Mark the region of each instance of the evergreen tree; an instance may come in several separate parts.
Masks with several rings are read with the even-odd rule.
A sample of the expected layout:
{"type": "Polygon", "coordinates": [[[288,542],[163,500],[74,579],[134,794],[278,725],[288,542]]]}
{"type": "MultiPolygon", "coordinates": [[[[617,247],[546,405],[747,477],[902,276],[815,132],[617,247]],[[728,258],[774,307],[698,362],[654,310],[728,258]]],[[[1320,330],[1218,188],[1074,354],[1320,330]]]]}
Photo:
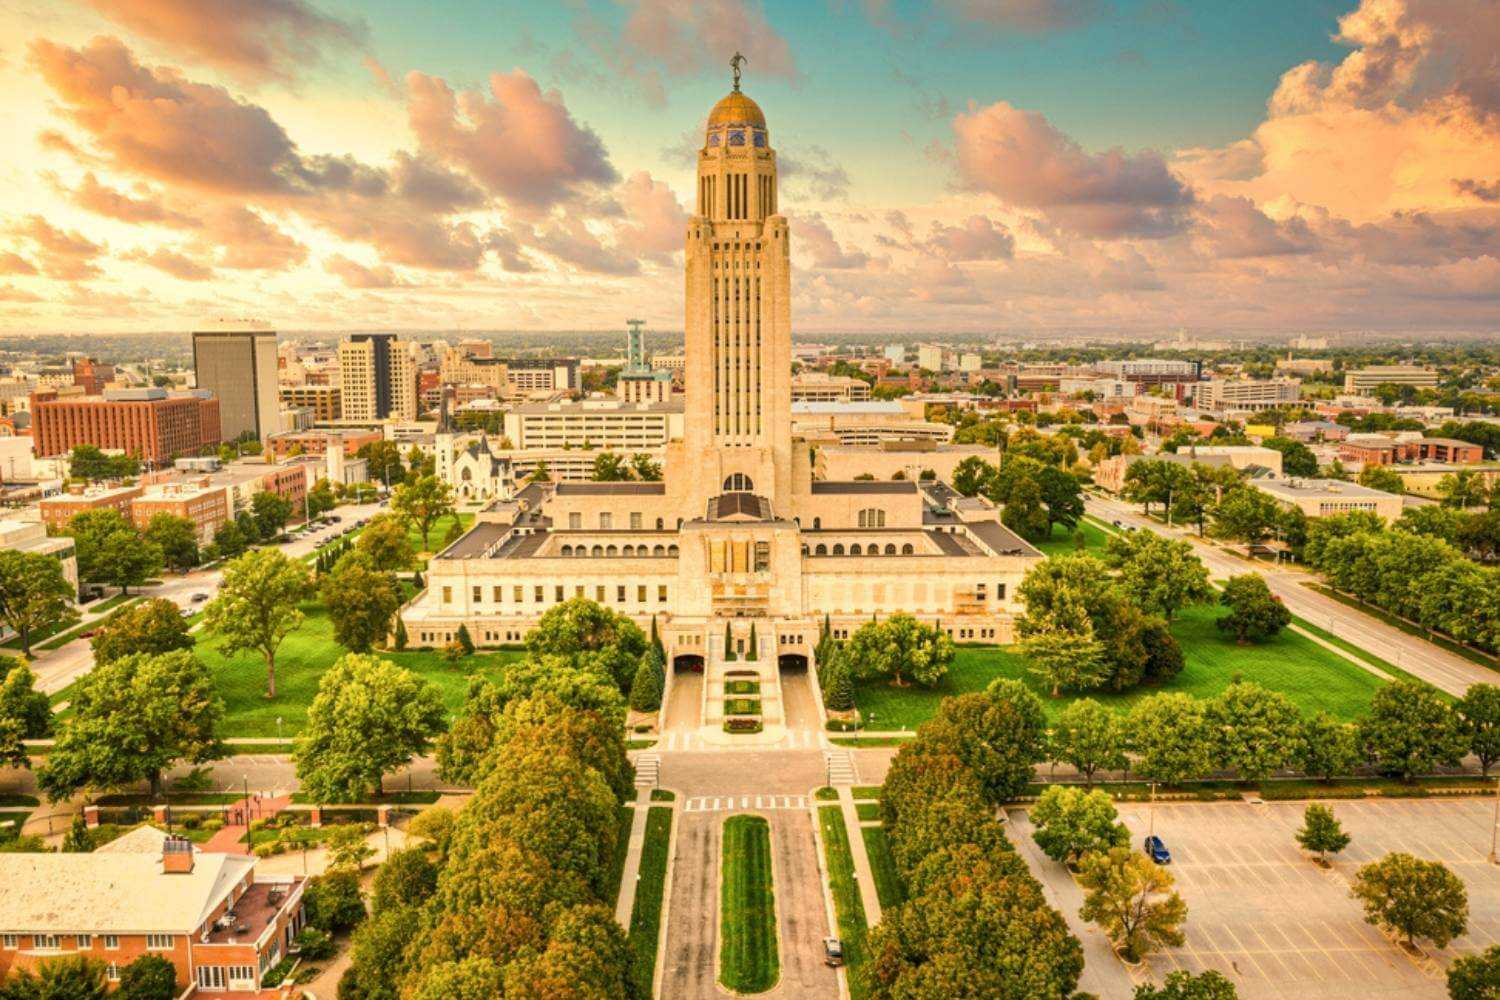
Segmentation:
{"type": "Polygon", "coordinates": [[[729,662],[737,658],[733,649],[733,633],[729,622],[726,621],[725,627],[724,644],[724,659],[729,662]]]}
{"type": "Polygon", "coordinates": [[[79,813],[75,816],[68,832],[65,836],[60,849],[66,853],[90,853],[95,848],[83,814],[79,813]]]}
{"type": "Polygon", "coordinates": [[[749,632],[747,651],[745,659],[748,661],[755,661],[758,657],[758,650],[755,623],[752,621],[749,632]]]}
{"type": "Polygon", "coordinates": [[[632,683],[629,698],[630,708],[640,712],[654,712],[660,708],[663,691],[662,682],[663,673],[658,663],[654,648],[641,659],[632,683]]]}
{"type": "Polygon", "coordinates": [[[461,623],[456,634],[456,641],[463,650],[464,655],[473,655],[475,648],[472,639],[465,625],[461,623]]]}
{"type": "Polygon", "coordinates": [[[825,670],[826,680],[823,688],[825,708],[835,711],[847,711],[855,708],[853,682],[850,672],[847,667],[839,658],[835,657],[825,670]]]}
{"type": "Polygon", "coordinates": [[[404,623],[399,616],[396,619],[394,635],[394,649],[399,652],[405,650],[408,642],[408,636],[404,623]]]}

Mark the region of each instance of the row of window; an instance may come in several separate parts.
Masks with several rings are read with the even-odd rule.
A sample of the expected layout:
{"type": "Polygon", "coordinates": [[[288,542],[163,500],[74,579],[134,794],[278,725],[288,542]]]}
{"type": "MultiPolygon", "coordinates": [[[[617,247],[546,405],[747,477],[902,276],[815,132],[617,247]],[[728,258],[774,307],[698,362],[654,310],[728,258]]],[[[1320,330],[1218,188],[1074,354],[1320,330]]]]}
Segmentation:
{"type": "MultiPolygon", "coordinates": [[[[629,530],[645,530],[645,518],[641,512],[631,512],[628,517],[629,530]]],[[[613,530],[613,512],[599,512],[598,519],[598,526],[600,530],[613,530]]],[[[568,530],[583,530],[582,513],[577,511],[568,513],[568,530]]],[[[665,522],[664,518],[656,518],[654,522],[654,530],[660,531],[664,530],[665,522]]],[[[676,524],[680,528],[682,523],[680,518],[676,524]]]]}
{"type": "MultiPolygon", "coordinates": [[[[32,934],[30,950],[61,950],[61,934],[32,934]]],[[[171,950],[173,946],[173,939],[171,935],[163,934],[147,934],[147,950],[171,950]]],[[[90,934],[72,934],[76,951],[93,949],[96,935],[90,934]]],[[[7,950],[15,950],[19,948],[21,935],[12,933],[0,934],[0,948],[7,950]]],[[[119,935],[107,934],[98,936],[102,949],[113,950],[119,948],[119,935]]]]}
{"type": "Polygon", "coordinates": [[[886,543],[883,550],[879,543],[871,543],[867,546],[857,543],[853,543],[846,547],[843,543],[833,543],[831,546],[825,543],[819,543],[814,546],[803,546],[803,554],[818,555],[899,555],[912,555],[916,553],[912,543],[903,543],[898,551],[896,543],[886,543]]]}
{"type": "MultiPolygon", "coordinates": [[[[521,605],[526,603],[526,588],[522,585],[512,585],[510,604],[521,605]]],[[[547,587],[543,585],[533,585],[531,604],[547,604],[547,587]]],[[[471,605],[484,604],[484,587],[474,584],[471,588],[471,605]]],[[[647,584],[635,585],[636,604],[647,604],[649,588],[647,584]]],[[[629,585],[621,584],[614,587],[615,603],[626,604],[629,585]]],[[[554,585],[552,589],[552,603],[561,603],[568,599],[564,585],[554,585]]],[[[669,589],[667,584],[658,584],[655,597],[659,604],[667,604],[669,589]]],[[[492,589],[492,603],[499,605],[504,604],[504,586],[494,585],[492,589]]],[[[600,604],[605,603],[608,588],[603,584],[595,586],[593,599],[600,604]]],[[[442,603],[449,606],[453,601],[452,587],[444,585],[442,589],[442,603]]],[[[585,597],[587,592],[584,584],[574,585],[573,597],[585,597]]]]}
{"type": "MultiPolygon", "coordinates": [[[[960,640],[997,640],[999,631],[993,627],[961,627],[956,629],[951,627],[943,627],[939,623],[938,627],[952,638],[960,640]]],[[[829,630],[832,637],[839,640],[847,640],[853,631],[846,627],[840,627],[829,630]]]]}
{"type": "Polygon", "coordinates": [[[667,557],[675,557],[680,553],[677,544],[666,545],[658,544],[648,546],[644,544],[638,545],[626,544],[622,546],[611,544],[606,546],[597,544],[591,546],[563,544],[560,548],[560,555],[564,557],[634,557],[638,556],[667,557]]]}

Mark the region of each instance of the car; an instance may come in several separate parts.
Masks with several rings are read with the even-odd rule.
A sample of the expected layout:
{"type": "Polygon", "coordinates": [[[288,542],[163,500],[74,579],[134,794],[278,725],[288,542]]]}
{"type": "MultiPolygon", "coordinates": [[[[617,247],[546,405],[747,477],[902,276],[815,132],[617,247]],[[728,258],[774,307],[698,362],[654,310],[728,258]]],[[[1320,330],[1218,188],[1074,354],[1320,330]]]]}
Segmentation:
{"type": "Polygon", "coordinates": [[[1121,527],[1121,522],[1118,518],[1113,521],[1113,525],[1116,527],[1121,527]]]}
{"type": "Polygon", "coordinates": [[[844,962],[844,953],[841,940],[837,938],[825,938],[823,942],[826,965],[832,967],[842,966],[844,962]]]}
{"type": "Polygon", "coordinates": [[[209,595],[207,593],[200,592],[192,594],[191,599],[192,603],[200,603],[209,599],[209,595]]]}
{"type": "Polygon", "coordinates": [[[332,515],[329,519],[332,523],[337,523],[341,521],[341,517],[337,515],[332,515]]]}
{"type": "Polygon", "coordinates": [[[1162,838],[1153,834],[1144,839],[1144,852],[1158,865],[1166,865],[1171,863],[1171,855],[1162,838]]]}

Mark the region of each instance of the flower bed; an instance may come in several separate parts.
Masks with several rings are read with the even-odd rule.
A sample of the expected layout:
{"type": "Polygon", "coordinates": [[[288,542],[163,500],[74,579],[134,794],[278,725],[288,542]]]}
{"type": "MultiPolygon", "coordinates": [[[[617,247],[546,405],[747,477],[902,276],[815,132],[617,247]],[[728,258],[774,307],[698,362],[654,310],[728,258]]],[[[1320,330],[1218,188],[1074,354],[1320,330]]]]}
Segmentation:
{"type": "Polygon", "coordinates": [[[729,718],[724,720],[723,727],[724,731],[730,733],[760,733],[763,729],[763,724],[759,718],[745,717],[729,718]]]}

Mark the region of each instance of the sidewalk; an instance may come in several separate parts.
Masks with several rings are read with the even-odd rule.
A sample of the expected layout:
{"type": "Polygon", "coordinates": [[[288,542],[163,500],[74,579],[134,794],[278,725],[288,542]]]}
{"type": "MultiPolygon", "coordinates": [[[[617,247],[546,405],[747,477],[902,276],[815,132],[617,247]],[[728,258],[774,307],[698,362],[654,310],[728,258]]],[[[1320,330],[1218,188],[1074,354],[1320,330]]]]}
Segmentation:
{"type": "Polygon", "coordinates": [[[228,824],[212,836],[201,848],[204,853],[248,854],[249,848],[242,840],[248,831],[250,822],[258,819],[275,817],[291,803],[291,797],[287,795],[273,798],[256,798],[242,799],[226,808],[231,820],[241,820],[242,822],[228,824]]]}
{"type": "Polygon", "coordinates": [[[859,887],[868,926],[872,928],[882,920],[882,911],[860,822],[850,786],[841,784],[837,789],[843,818],[850,845],[855,877],[859,887]]]}
{"type": "Polygon", "coordinates": [[[630,925],[643,851],[648,814],[651,803],[652,787],[643,786],[638,788],[627,851],[620,884],[616,909],[616,919],[628,932],[630,925]]]}

